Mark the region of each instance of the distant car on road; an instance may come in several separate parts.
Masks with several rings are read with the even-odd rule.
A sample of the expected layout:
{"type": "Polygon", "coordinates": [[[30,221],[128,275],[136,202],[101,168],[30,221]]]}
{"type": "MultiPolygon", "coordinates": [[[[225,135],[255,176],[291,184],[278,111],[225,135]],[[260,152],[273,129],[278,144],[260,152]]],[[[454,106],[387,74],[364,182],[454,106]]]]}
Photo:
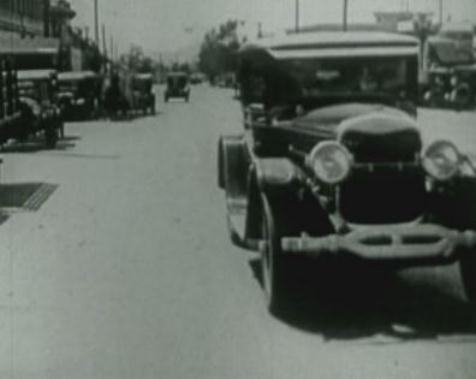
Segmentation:
{"type": "Polygon", "coordinates": [[[132,80],[134,109],[140,109],[143,113],[147,113],[156,114],[156,99],[155,94],[153,90],[154,79],[152,73],[134,73],[132,80]]]}
{"type": "Polygon", "coordinates": [[[171,72],[167,74],[166,84],[166,88],[164,94],[164,101],[167,102],[172,98],[183,98],[188,103],[190,99],[190,92],[189,75],[184,72],[171,72]]]}
{"type": "Polygon", "coordinates": [[[200,84],[204,82],[205,82],[206,79],[204,74],[199,72],[195,72],[190,76],[190,80],[191,84],[200,84]]]}
{"type": "Polygon", "coordinates": [[[57,72],[54,70],[22,70],[18,72],[18,89],[20,106],[22,117],[21,127],[17,130],[17,135],[18,139],[22,140],[33,134],[43,133],[45,138],[45,143],[48,148],[54,148],[60,136],[64,136],[64,125],[60,109],[55,101],[57,86],[57,72]]]}
{"type": "Polygon", "coordinates": [[[239,79],[245,124],[243,134],[222,136],[218,145],[218,183],[225,193],[229,230],[232,241],[239,246],[258,251],[261,258],[261,273],[266,302],[271,311],[279,313],[293,294],[292,282],[300,280],[296,264],[313,259],[320,265],[331,259],[347,259],[396,269],[413,266],[438,265],[459,261],[466,294],[472,303],[476,303],[476,175],[474,164],[452,142],[441,140],[424,144],[415,119],[418,96],[418,41],[412,37],[376,32],[318,32],[262,39],[243,48],[240,53],[239,79]]]}
{"type": "Polygon", "coordinates": [[[66,120],[87,119],[97,116],[99,112],[99,106],[102,83],[102,77],[94,72],[90,71],[75,71],[71,72],[62,72],[58,74],[58,102],[62,110],[64,116],[66,120]]]}

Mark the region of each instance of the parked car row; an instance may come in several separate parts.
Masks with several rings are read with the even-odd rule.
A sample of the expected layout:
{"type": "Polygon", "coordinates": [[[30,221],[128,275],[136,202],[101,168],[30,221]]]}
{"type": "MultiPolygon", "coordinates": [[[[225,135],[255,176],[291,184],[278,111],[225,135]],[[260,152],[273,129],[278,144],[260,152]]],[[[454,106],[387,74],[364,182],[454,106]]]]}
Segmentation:
{"type": "Polygon", "coordinates": [[[91,71],[59,72],[53,69],[41,69],[15,70],[13,66],[13,60],[6,58],[0,61],[0,143],[3,144],[11,139],[19,141],[24,141],[32,135],[43,134],[47,148],[54,148],[59,138],[64,137],[64,121],[83,120],[94,118],[117,111],[128,112],[141,112],[154,114],[156,110],[155,104],[156,100],[153,87],[154,82],[152,74],[136,73],[127,73],[127,81],[113,74],[109,79],[91,71]],[[120,80],[123,87],[118,87],[120,80]]]}

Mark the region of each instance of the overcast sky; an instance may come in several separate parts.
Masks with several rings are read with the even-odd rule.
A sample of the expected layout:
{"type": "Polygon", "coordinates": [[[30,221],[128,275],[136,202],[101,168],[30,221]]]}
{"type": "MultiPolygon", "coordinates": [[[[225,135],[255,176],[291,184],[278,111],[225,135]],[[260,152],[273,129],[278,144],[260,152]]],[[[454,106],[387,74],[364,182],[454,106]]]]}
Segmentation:
{"type": "MultiPolygon", "coordinates": [[[[120,50],[124,51],[132,42],[141,45],[148,51],[171,51],[201,40],[205,31],[225,20],[235,18],[246,21],[247,28],[255,33],[258,22],[262,22],[265,30],[283,29],[294,25],[294,8],[295,0],[99,0],[100,22],[105,24],[109,33],[113,33],[119,42],[120,50]]],[[[411,10],[428,10],[437,13],[439,0],[354,0],[349,0],[349,22],[373,21],[373,12],[379,10],[401,10],[408,1],[411,10]]],[[[342,0],[300,0],[301,8],[301,25],[323,22],[337,22],[341,21],[342,0]]],[[[468,20],[476,22],[476,0],[445,0],[445,18],[450,14],[454,22],[468,20]]],[[[94,0],[69,0],[77,13],[74,24],[80,26],[88,25],[93,36],[93,8],[94,0]]]]}

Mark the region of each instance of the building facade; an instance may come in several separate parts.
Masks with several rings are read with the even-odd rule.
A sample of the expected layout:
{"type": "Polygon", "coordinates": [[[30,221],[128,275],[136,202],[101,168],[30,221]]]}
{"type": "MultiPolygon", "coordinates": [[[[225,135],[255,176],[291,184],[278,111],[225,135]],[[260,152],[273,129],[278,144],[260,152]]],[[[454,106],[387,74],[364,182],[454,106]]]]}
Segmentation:
{"type": "Polygon", "coordinates": [[[19,33],[22,37],[31,36],[29,37],[39,36],[60,38],[64,25],[69,25],[69,21],[75,16],[75,12],[72,10],[69,2],[65,0],[0,0],[0,30],[19,33]]]}
{"type": "Polygon", "coordinates": [[[0,0],[0,30],[20,33],[22,36],[33,36],[37,35],[42,36],[48,35],[49,15],[49,1],[45,0],[0,0]]]}

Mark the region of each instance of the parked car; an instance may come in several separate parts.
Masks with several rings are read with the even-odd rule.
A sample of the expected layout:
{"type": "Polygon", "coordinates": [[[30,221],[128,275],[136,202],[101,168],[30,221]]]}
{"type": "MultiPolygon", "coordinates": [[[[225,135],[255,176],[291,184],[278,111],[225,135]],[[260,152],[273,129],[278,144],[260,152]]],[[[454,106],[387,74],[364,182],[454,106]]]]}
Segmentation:
{"type": "Polygon", "coordinates": [[[458,42],[451,39],[439,37],[432,37],[427,42],[426,57],[425,80],[423,84],[421,92],[423,96],[423,104],[435,107],[448,107],[460,109],[473,107],[476,106],[476,62],[472,48],[464,49],[458,46],[458,42]]]}
{"type": "Polygon", "coordinates": [[[187,73],[183,72],[171,72],[167,74],[166,87],[164,95],[164,101],[168,102],[169,99],[174,98],[183,98],[187,103],[190,99],[190,90],[189,77],[187,73]]]}
{"type": "Polygon", "coordinates": [[[18,93],[17,73],[14,69],[12,63],[9,59],[1,59],[0,62],[0,144],[3,144],[11,138],[17,138],[21,137],[19,134],[21,118],[21,112],[18,93]]]}
{"type": "Polygon", "coordinates": [[[102,82],[102,77],[91,71],[73,71],[71,72],[62,72],[58,74],[58,81],[59,85],[58,92],[58,102],[62,110],[64,116],[66,120],[89,119],[97,116],[99,112],[99,108],[102,82]]]}
{"type": "Polygon", "coordinates": [[[20,70],[18,73],[18,89],[22,121],[16,133],[15,138],[22,140],[31,135],[42,133],[44,134],[46,147],[53,148],[57,145],[58,138],[64,136],[64,125],[60,109],[55,101],[57,86],[57,72],[54,70],[20,70]]]}
{"type": "Polygon", "coordinates": [[[440,265],[459,261],[464,286],[469,300],[476,302],[476,174],[474,165],[453,143],[443,140],[424,142],[417,126],[415,105],[418,97],[418,41],[409,36],[372,32],[318,32],[263,39],[241,49],[239,75],[245,123],[243,134],[221,136],[218,145],[218,183],[225,193],[229,231],[233,244],[260,252],[264,293],[269,310],[277,313],[293,294],[291,285],[296,267],[291,261],[305,262],[313,257],[319,265],[330,259],[348,259],[386,266],[395,269],[413,266],[440,265]]]}
{"type": "Polygon", "coordinates": [[[138,73],[134,75],[132,80],[134,104],[134,109],[140,109],[143,113],[147,113],[156,114],[156,99],[155,94],[153,90],[153,83],[154,85],[153,75],[149,73],[138,73]]]}

